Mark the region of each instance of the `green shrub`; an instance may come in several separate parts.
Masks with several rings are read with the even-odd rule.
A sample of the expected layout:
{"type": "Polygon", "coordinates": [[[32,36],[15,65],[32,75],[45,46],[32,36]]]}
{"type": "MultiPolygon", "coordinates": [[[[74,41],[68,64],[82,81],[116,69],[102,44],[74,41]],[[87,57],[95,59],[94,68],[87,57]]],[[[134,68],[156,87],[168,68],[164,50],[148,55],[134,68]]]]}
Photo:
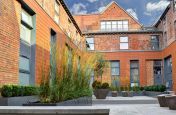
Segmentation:
{"type": "Polygon", "coordinates": [[[144,89],[146,91],[151,91],[162,92],[166,91],[166,86],[164,85],[154,85],[152,86],[145,86],[144,89]]]}
{"type": "Polygon", "coordinates": [[[93,89],[105,89],[109,88],[109,84],[107,83],[102,83],[98,81],[94,81],[92,85],[93,89]]]}
{"type": "Polygon", "coordinates": [[[10,97],[23,96],[27,96],[36,95],[38,90],[36,87],[29,86],[25,86],[11,85],[4,85],[3,87],[2,85],[1,91],[1,95],[4,97],[10,97]]]}
{"type": "Polygon", "coordinates": [[[101,88],[101,82],[98,81],[94,81],[92,84],[93,89],[97,89],[101,88]]]}
{"type": "Polygon", "coordinates": [[[101,87],[103,89],[108,89],[109,88],[109,84],[107,83],[103,83],[101,87]]]}

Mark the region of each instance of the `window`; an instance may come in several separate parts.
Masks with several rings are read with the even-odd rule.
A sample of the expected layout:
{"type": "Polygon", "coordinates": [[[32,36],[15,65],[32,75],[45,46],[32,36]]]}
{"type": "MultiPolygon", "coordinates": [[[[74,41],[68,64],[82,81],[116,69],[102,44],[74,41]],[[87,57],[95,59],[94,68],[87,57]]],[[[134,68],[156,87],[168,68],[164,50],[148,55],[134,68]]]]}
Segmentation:
{"type": "Polygon", "coordinates": [[[121,85],[118,83],[120,82],[119,78],[120,74],[120,62],[118,61],[111,61],[111,75],[112,85],[117,87],[117,86],[121,85]]]}
{"type": "Polygon", "coordinates": [[[174,9],[176,9],[176,0],[174,0],[174,9]]]}
{"type": "Polygon", "coordinates": [[[128,21],[126,20],[122,20],[118,21],[102,21],[101,24],[101,30],[104,31],[128,31],[128,21]]]}
{"type": "Polygon", "coordinates": [[[130,77],[131,87],[135,86],[139,86],[139,61],[130,61],[130,77]]]}
{"type": "Polygon", "coordinates": [[[166,48],[167,45],[167,32],[164,32],[164,44],[166,48]]]}
{"type": "Polygon", "coordinates": [[[101,22],[101,30],[106,30],[106,22],[101,22]]]}
{"type": "Polygon", "coordinates": [[[94,38],[86,38],[86,44],[87,50],[94,50],[94,38]]]}
{"type": "Polygon", "coordinates": [[[54,19],[57,24],[59,24],[59,4],[57,0],[55,0],[55,9],[54,7],[55,11],[55,14],[54,19]]]}
{"type": "Polygon", "coordinates": [[[19,72],[20,81],[20,85],[29,85],[30,73],[30,59],[26,57],[22,56],[20,56],[19,61],[19,70],[20,74],[19,72]]]}
{"type": "Polygon", "coordinates": [[[111,64],[111,73],[112,77],[114,75],[120,75],[120,66],[119,61],[112,61],[111,64]]]}
{"type": "Polygon", "coordinates": [[[125,49],[123,50],[128,49],[129,45],[128,44],[128,37],[120,37],[120,49],[125,49]]]}
{"type": "Polygon", "coordinates": [[[32,11],[31,11],[33,15],[32,14],[28,12],[23,9],[21,11],[21,16],[20,33],[20,48],[19,65],[19,84],[22,85],[30,85],[30,82],[32,83],[33,81],[29,81],[32,80],[31,78],[33,74],[32,72],[31,74],[31,70],[33,66],[34,65],[31,65],[32,60],[31,57],[32,52],[31,48],[32,38],[34,33],[33,29],[34,31],[34,18],[33,16],[35,13],[32,11]]]}
{"type": "Polygon", "coordinates": [[[33,27],[33,19],[31,15],[26,12],[27,11],[22,10],[21,15],[21,20],[22,24],[21,22],[20,32],[20,36],[21,40],[22,40],[27,43],[30,44],[31,44],[31,40],[33,27]]]}
{"type": "Polygon", "coordinates": [[[162,61],[160,60],[156,60],[158,61],[154,61],[153,67],[154,79],[154,84],[157,85],[161,85],[163,83],[162,80],[162,61]]]}
{"type": "Polygon", "coordinates": [[[22,24],[21,23],[20,34],[20,38],[29,44],[31,43],[31,34],[32,30],[28,28],[22,24]]]}
{"type": "Polygon", "coordinates": [[[111,23],[112,22],[108,21],[106,23],[106,29],[107,31],[111,31],[111,23]]]}
{"type": "Polygon", "coordinates": [[[154,35],[152,36],[151,37],[151,49],[154,50],[159,50],[159,37],[160,36],[154,35]]]}
{"type": "Polygon", "coordinates": [[[24,10],[22,10],[21,15],[21,20],[28,25],[32,27],[33,27],[32,18],[33,17],[24,10]]]}
{"type": "Polygon", "coordinates": [[[50,68],[52,72],[50,74],[51,78],[50,76],[50,83],[52,83],[52,80],[56,78],[56,32],[52,29],[51,28],[50,35],[50,68]]]}

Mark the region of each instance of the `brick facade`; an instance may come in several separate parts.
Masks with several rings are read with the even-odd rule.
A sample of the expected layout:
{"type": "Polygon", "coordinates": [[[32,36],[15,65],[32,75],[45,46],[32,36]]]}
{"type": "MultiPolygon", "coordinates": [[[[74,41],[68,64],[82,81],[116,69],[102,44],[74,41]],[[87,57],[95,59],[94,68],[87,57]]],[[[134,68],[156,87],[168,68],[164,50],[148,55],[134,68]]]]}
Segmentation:
{"type": "MultiPolygon", "coordinates": [[[[35,62],[34,72],[35,84],[38,84],[40,81],[42,64],[45,63],[47,69],[50,63],[50,45],[51,29],[56,32],[57,43],[62,47],[66,44],[75,49],[79,47],[81,49],[80,42],[85,44],[84,37],[90,37],[94,38],[95,51],[103,53],[105,57],[105,60],[112,61],[120,61],[120,83],[121,85],[125,84],[123,78],[128,78],[128,83],[131,75],[130,68],[130,61],[135,60],[139,60],[139,83],[141,86],[150,85],[154,85],[154,72],[153,68],[155,60],[162,60],[164,66],[164,59],[169,56],[173,57],[172,58],[172,72],[173,88],[176,92],[176,52],[172,49],[176,49],[176,14],[172,4],[169,6],[159,21],[154,25],[154,29],[150,30],[145,29],[142,25],[115,2],[110,3],[105,10],[98,14],[78,15],[74,16],[74,20],[73,18],[63,1],[64,0],[57,0],[59,4],[59,23],[55,23],[55,0],[24,0],[23,2],[20,0],[5,0],[0,2],[0,18],[0,23],[0,28],[0,85],[7,84],[19,84],[19,66],[20,44],[20,35],[21,13],[22,9],[27,6],[34,12],[35,20],[35,37],[32,39],[35,39],[35,43],[33,45],[35,48],[35,62]],[[124,20],[128,20],[128,31],[109,32],[105,32],[100,31],[100,25],[101,21],[109,21],[124,20]],[[120,36],[128,36],[128,50],[120,50],[120,36]],[[159,49],[154,51],[151,47],[151,36],[156,35],[159,37],[159,49]]],[[[111,75],[111,71],[110,67],[105,69],[103,76],[103,82],[112,82],[111,75]]],[[[164,79],[164,71],[162,67],[162,76],[164,79]]]]}
{"type": "MultiPolygon", "coordinates": [[[[73,48],[77,48],[79,47],[74,44],[77,43],[73,40],[77,39],[78,41],[82,40],[82,36],[79,32],[75,26],[72,21],[72,19],[70,23],[68,20],[70,18],[61,4],[60,5],[60,15],[59,24],[56,23],[53,18],[54,16],[54,9],[53,4],[54,6],[54,0],[44,0],[49,2],[42,6],[39,4],[41,0],[24,0],[24,3],[29,7],[35,12],[36,20],[36,38],[32,38],[36,40],[36,41],[34,45],[36,50],[35,54],[35,83],[37,84],[41,81],[40,76],[41,78],[41,70],[43,62],[46,66],[45,68],[47,69],[50,63],[50,32],[52,28],[56,33],[57,35],[57,40],[59,45],[62,46],[66,44],[73,48]],[[68,29],[70,29],[71,35],[68,35],[68,29]]],[[[0,53],[1,51],[0,58],[0,85],[7,84],[19,84],[19,63],[20,41],[20,30],[21,16],[21,12],[23,5],[20,0],[7,0],[3,1],[0,1],[1,9],[1,15],[0,22],[4,22],[0,24],[1,28],[0,29],[0,53]]]]}
{"type": "MultiPolygon", "coordinates": [[[[105,55],[105,59],[109,61],[115,60],[120,62],[120,77],[121,85],[123,85],[123,78],[127,76],[130,80],[130,60],[139,60],[139,74],[140,78],[139,78],[141,86],[150,85],[154,85],[154,60],[163,60],[162,63],[161,77],[163,84],[165,84],[164,77],[164,59],[172,54],[173,66],[172,71],[173,84],[173,88],[176,92],[175,77],[175,60],[174,62],[175,57],[175,53],[172,49],[176,47],[174,42],[176,38],[174,26],[175,16],[175,12],[173,12],[173,4],[166,14],[166,20],[165,27],[162,26],[163,22],[159,22],[161,23],[154,27],[158,28],[152,31],[146,33],[140,33],[143,29],[140,23],[133,18],[116,3],[112,1],[112,3],[108,5],[106,9],[102,12],[98,14],[78,15],[73,16],[86,37],[94,38],[95,52],[101,52],[105,55]],[[129,20],[129,32],[102,32],[100,28],[100,22],[106,20],[129,20]],[[159,44],[160,49],[156,51],[152,51],[151,46],[151,35],[159,35],[159,44]],[[128,50],[120,50],[120,36],[128,36],[129,42],[129,46],[128,50]],[[167,31],[167,41],[164,33],[165,31],[167,31]],[[137,31],[134,33],[135,29],[137,31]]],[[[103,81],[111,83],[111,70],[105,70],[103,81]]]]}

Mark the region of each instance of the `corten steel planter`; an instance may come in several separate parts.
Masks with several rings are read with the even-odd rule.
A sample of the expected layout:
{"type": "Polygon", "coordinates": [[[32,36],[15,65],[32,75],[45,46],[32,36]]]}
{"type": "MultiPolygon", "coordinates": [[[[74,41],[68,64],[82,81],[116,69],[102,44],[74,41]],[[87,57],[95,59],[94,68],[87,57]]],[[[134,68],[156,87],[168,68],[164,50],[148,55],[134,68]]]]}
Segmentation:
{"type": "Polygon", "coordinates": [[[157,97],[160,107],[168,107],[168,104],[166,100],[166,96],[172,96],[169,94],[161,94],[163,95],[158,95],[157,97]]]}
{"type": "Polygon", "coordinates": [[[113,97],[117,97],[117,91],[111,91],[112,98],[113,97]]]}
{"type": "Polygon", "coordinates": [[[170,110],[176,110],[176,95],[172,96],[166,96],[166,100],[170,110]]]}
{"type": "Polygon", "coordinates": [[[107,96],[109,92],[109,89],[96,89],[94,92],[94,94],[97,100],[98,99],[106,99],[107,96]]]}

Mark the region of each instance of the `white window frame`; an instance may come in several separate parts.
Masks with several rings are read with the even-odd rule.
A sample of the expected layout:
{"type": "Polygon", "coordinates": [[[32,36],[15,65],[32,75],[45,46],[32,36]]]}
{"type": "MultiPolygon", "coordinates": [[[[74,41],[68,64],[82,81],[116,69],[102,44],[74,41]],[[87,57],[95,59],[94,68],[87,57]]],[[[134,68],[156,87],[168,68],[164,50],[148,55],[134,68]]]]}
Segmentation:
{"type": "Polygon", "coordinates": [[[129,48],[129,40],[128,36],[120,36],[120,50],[128,50],[129,48]],[[125,43],[125,47],[124,45],[125,43]]]}
{"type": "Polygon", "coordinates": [[[60,7],[59,3],[55,0],[55,4],[54,9],[55,11],[54,20],[58,25],[59,23],[59,17],[60,11],[60,7]]]}
{"type": "Polygon", "coordinates": [[[127,20],[113,20],[111,21],[101,21],[100,23],[100,27],[102,31],[128,31],[129,29],[129,21],[127,20]]]}

